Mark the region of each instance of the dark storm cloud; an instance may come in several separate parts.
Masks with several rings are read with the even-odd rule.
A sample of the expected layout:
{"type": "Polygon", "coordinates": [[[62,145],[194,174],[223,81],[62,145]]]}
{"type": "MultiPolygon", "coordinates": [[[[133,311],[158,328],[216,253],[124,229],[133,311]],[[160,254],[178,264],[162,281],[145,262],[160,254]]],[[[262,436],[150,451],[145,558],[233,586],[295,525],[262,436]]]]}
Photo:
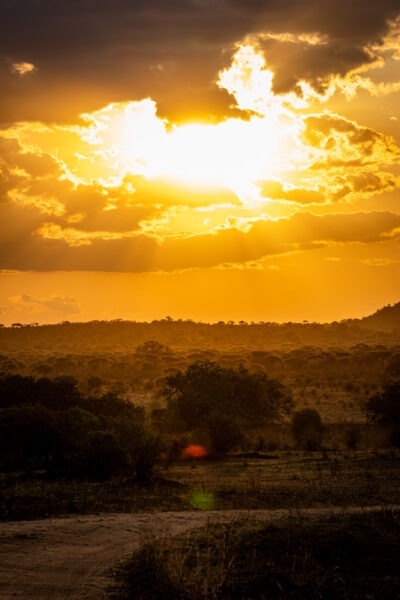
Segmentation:
{"type": "Polygon", "coordinates": [[[0,106],[3,120],[38,118],[48,120],[71,118],[78,112],[92,109],[111,100],[154,97],[165,114],[221,114],[231,101],[226,93],[218,90],[214,83],[218,70],[229,65],[233,44],[248,35],[264,31],[276,33],[305,33],[318,32],[327,38],[326,46],[312,46],[266,41],[265,46],[269,61],[276,70],[276,88],[281,91],[295,87],[299,78],[306,78],[317,88],[323,87],[325,78],[331,74],[345,74],[348,70],[372,60],[364,48],[372,42],[378,44],[388,29],[387,21],[400,12],[398,0],[382,0],[378,2],[332,0],[172,0],[114,0],[2,0],[0,7],[0,80],[2,91],[0,106]],[[30,78],[19,78],[11,73],[10,64],[27,60],[38,68],[30,78]]]}
{"type": "Polygon", "coordinates": [[[318,93],[322,93],[329,84],[330,77],[334,75],[343,77],[351,70],[361,65],[373,62],[373,56],[363,47],[352,40],[334,39],[332,40],[328,38],[324,44],[312,45],[305,43],[291,43],[272,40],[261,44],[269,66],[275,72],[274,85],[275,93],[284,93],[295,89],[299,81],[308,81],[318,93]]]}

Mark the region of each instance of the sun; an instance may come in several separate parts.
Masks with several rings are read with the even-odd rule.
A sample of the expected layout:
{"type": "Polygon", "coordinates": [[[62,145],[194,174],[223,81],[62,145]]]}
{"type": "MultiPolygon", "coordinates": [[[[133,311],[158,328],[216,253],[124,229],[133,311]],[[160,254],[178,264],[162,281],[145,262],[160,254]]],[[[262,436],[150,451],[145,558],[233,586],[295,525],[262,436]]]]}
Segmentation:
{"type": "Polygon", "coordinates": [[[245,202],[254,199],[255,184],[258,180],[279,178],[281,171],[288,169],[288,158],[294,154],[298,136],[295,123],[284,114],[273,113],[265,116],[254,115],[249,119],[231,118],[215,124],[193,123],[173,127],[157,116],[155,103],[149,98],[138,102],[112,104],[85,117],[89,124],[82,132],[82,138],[93,147],[96,162],[101,165],[103,174],[111,169],[122,174],[142,175],[149,179],[166,179],[194,187],[225,187],[240,195],[245,202]]]}
{"type": "Polygon", "coordinates": [[[223,186],[234,189],[255,181],[262,176],[272,177],[277,165],[276,159],[282,152],[282,138],[278,122],[255,117],[249,121],[237,119],[229,119],[218,124],[209,125],[201,124],[189,124],[178,127],[167,134],[166,151],[155,167],[157,174],[168,176],[196,185],[212,185],[223,186]]]}
{"type": "Polygon", "coordinates": [[[228,188],[246,205],[263,201],[258,183],[266,180],[284,183],[286,174],[306,165],[308,156],[301,139],[305,124],[290,102],[289,96],[276,96],[272,90],[273,74],[266,66],[264,59],[253,47],[240,47],[230,69],[220,73],[218,86],[227,90],[235,99],[237,110],[235,117],[226,118],[216,123],[189,123],[177,125],[169,122],[158,114],[156,102],[150,98],[134,101],[112,103],[96,111],[82,115],[84,123],[79,129],[80,140],[87,145],[86,151],[80,149],[74,175],[79,178],[81,174],[85,183],[100,179],[103,185],[117,185],[127,175],[139,175],[151,180],[171,181],[175,185],[199,188],[228,188]]]}

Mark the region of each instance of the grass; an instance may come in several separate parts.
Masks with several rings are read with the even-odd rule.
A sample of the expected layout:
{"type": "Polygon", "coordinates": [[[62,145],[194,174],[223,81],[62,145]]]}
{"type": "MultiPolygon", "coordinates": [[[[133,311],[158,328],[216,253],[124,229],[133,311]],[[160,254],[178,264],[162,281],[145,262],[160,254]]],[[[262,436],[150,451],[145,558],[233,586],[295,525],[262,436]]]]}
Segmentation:
{"type": "Polygon", "coordinates": [[[102,512],[128,512],[183,510],[186,506],[175,488],[180,486],[172,481],[164,480],[155,480],[151,485],[145,486],[139,485],[132,480],[116,478],[110,481],[102,482],[96,482],[88,480],[50,480],[43,478],[17,477],[11,481],[3,481],[0,486],[0,520],[17,520],[36,519],[75,514],[94,514],[102,512]]]}
{"type": "Polygon", "coordinates": [[[195,463],[180,462],[166,470],[160,470],[153,481],[145,486],[136,484],[132,479],[115,479],[104,482],[95,482],[87,480],[50,480],[39,474],[29,476],[18,474],[0,477],[0,520],[32,519],[73,514],[87,514],[101,512],[124,512],[220,509],[250,509],[301,508],[317,506],[349,506],[388,505],[397,503],[400,496],[400,461],[397,453],[370,454],[358,453],[336,454],[282,452],[263,458],[245,458],[233,457],[218,461],[202,461],[195,463]]]}
{"type": "Polygon", "coordinates": [[[400,512],[380,511],[305,520],[293,517],[281,523],[263,525],[246,522],[211,526],[176,538],[166,538],[145,544],[116,575],[116,584],[109,596],[114,600],[163,600],[170,597],[179,600],[249,600],[253,599],[318,600],[398,599],[400,592],[399,548],[400,544],[400,512]]]}

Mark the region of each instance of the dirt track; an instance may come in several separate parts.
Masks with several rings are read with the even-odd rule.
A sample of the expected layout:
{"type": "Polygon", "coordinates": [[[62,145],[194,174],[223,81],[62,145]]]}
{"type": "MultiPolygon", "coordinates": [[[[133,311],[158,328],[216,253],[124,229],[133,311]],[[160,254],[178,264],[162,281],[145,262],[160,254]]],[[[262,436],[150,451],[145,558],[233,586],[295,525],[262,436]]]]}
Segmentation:
{"type": "MultiPolygon", "coordinates": [[[[148,537],[166,534],[176,534],[204,525],[207,521],[222,522],[245,517],[269,521],[282,519],[291,514],[312,516],[344,513],[343,509],[310,509],[297,512],[282,510],[180,512],[120,514],[108,514],[4,523],[0,524],[0,599],[23,598],[27,600],[51,599],[60,600],[99,600],[107,597],[106,591],[112,580],[112,568],[125,559],[148,537]]],[[[345,513],[362,511],[358,508],[349,508],[345,513]]],[[[368,510],[378,510],[382,507],[369,507],[368,510]]]]}

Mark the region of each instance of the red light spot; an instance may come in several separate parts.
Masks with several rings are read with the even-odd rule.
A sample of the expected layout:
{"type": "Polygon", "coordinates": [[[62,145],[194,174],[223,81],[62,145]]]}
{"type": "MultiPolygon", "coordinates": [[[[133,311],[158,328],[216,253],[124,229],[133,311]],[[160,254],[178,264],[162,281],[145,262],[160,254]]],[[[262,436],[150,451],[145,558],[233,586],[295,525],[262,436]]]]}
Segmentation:
{"type": "Polygon", "coordinates": [[[189,445],[182,451],[181,456],[183,458],[203,458],[208,455],[207,451],[203,446],[199,445],[189,445]]]}

